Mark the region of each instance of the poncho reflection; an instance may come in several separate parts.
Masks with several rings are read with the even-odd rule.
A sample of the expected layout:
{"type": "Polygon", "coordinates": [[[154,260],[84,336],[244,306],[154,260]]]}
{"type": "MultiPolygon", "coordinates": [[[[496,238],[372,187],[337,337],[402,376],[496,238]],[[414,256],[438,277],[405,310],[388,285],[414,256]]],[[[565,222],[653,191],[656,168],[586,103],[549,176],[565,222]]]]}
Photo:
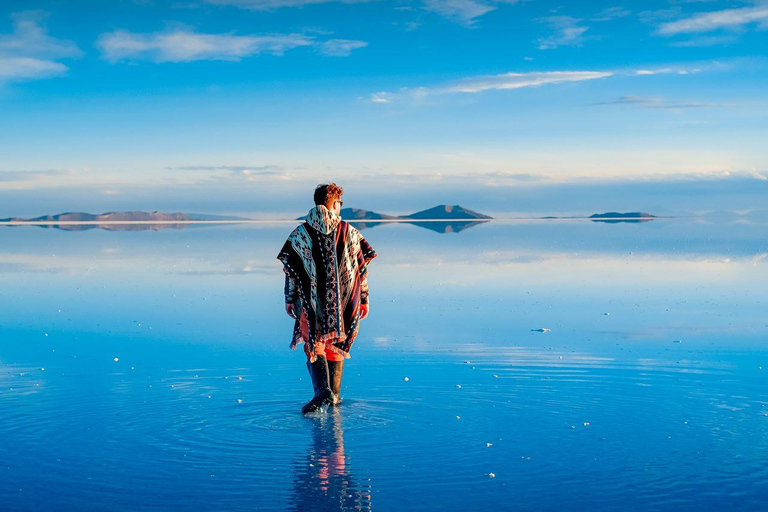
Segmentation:
{"type": "Polygon", "coordinates": [[[298,292],[297,319],[294,326],[291,348],[295,348],[301,340],[309,345],[312,360],[316,358],[315,343],[326,343],[326,347],[348,359],[350,349],[358,333],[362,287],[366,276],[368,263],[376,257],[376,253],[358,231],[321,204],[309,211],[306,222],[294,229],[277,257],[283,262],[285,274],[295,283],[298,292]],[[303,316],[308,323],[309,328],[303,336],[300,322],[303,316]]]}

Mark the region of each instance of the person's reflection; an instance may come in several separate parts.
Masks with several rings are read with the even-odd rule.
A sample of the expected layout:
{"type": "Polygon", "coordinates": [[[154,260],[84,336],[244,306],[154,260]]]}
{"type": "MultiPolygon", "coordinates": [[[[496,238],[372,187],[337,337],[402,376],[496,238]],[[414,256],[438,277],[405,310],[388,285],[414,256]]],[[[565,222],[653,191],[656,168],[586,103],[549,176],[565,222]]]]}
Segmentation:
{"type": "Polygon", "coordinates": [[[353,478],[345,456],[341,412],[336,408],[330,408],[327,413],[317,418],[311,418],[312,426],[312,442],[305,458],[301,458],[295,465],[294,495],[292,502],[294,510],[360,510],[367,511],[371,509],[371,490],[369,481],[358,482],[353,478]]]}

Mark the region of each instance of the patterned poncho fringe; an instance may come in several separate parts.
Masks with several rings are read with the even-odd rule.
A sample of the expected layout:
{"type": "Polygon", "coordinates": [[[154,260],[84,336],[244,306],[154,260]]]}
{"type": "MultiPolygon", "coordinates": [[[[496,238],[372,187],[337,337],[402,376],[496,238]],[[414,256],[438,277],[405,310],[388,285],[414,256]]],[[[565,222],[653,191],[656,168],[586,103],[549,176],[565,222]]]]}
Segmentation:
{"type": "Polygon", "coordinates": [[[277,257],[283,262],[285,274],[295,282],[298,293],[297,316],[291,342],[292,350],[300,341],[308,344],[312,362],[316,357],[315,343],[326,343],[326,348],[347,358],[351,347],[358,333],[361,301],[361,289],[366,276],[368,263],[376,257],[376,253],[358,231],[324,206],[320,205],[309,211],[306,222],[294,229],[277,257]],[[302,316],[309,324],[308,335],[302,335],[301,320],[302,316]]]}

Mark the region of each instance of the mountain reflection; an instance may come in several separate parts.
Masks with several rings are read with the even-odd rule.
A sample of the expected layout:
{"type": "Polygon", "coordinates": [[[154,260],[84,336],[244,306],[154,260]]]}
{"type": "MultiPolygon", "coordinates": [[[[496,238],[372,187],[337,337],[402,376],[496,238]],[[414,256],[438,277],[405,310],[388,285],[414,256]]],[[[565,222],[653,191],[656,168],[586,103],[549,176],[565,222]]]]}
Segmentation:
{"type": "Polygon", "coordinates": [[[309,419],[312,423],[312,439],[306,456],[297,460],[294,466],[295,474],[291,510],[343,511],[350,510],[371,511],[371,488],[369,480],[357,481],[352,474],[344,448],[344,442],[341,413],[336,409],[329,409],[327,413],[318,418],[309,419]]]}
{"type": "MultiPolygon", "coordinates": [[[[399,221],[398,224],[407,224],[427,229],[442,234],[453,233],[457,233],[490,221],[453,221],[431,221],[427,222],[421,221],[399,221]]],[[[383,222],[364,222],[350,221],[349,223],[360,230],[369,229],[384,224],[383,222]]]]}

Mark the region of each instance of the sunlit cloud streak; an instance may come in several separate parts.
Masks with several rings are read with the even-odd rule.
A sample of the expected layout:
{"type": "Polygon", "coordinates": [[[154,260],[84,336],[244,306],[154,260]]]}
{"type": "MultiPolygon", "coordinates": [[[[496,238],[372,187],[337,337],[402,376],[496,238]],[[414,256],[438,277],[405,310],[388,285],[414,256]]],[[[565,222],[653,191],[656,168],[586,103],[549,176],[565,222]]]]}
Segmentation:
{"type": "Polygon", "coordinates": [[[619,75],[626,76],[648,76],[660,74],[678,74],[682,75],[701,72],[705,67],[691,67],[680,66],[672,67],[625,70],[593,71],[552,71],[517,73],[512,72],[496,75],[488,75],[473,77],[436,86],[412,88],[402,88],[397,92],[380,91],[371,94],[367,101],[373,103],[382,104],[393,103],[400,99],[422,100],[430,96],[457,93],[473,94],[497,90],[511,90],[574,82],[597,80],[608,78],[619,75]]]}
{"type": "Polygon", "coordinates": [[[760,29],[768,29],[768,5],[722,10],[696,14],[687,18],[664,23],[660,25],[657,32],[661,35],[670,36],[681,34],[702,33],[722,29],[735,29],[751,24],[756,23],[760,29]]]}

